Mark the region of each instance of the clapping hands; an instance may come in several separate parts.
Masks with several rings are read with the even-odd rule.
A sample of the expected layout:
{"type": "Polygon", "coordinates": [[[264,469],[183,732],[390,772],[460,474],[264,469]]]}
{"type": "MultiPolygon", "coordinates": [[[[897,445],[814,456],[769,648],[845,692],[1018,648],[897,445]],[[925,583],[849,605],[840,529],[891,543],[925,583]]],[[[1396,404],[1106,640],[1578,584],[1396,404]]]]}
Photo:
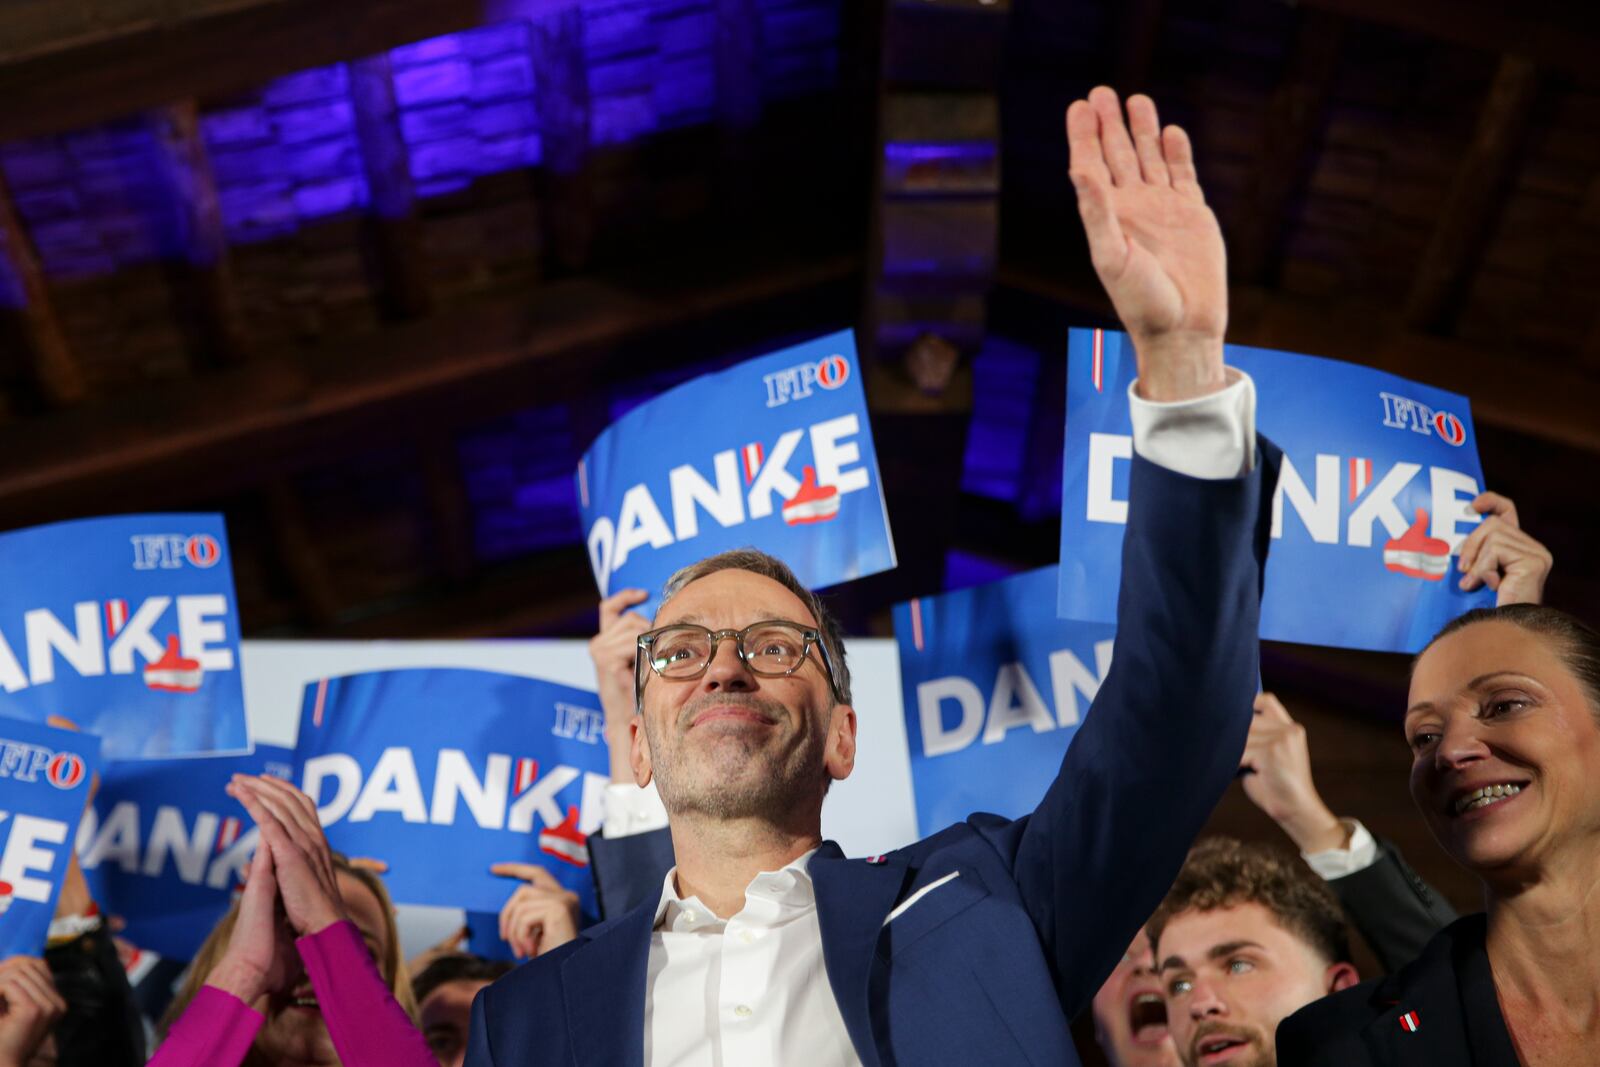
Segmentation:
{"type": "Polygon", "coordinates": [[[226,791],[241,802],[255,821],[261,839],[253,858],[228,947],[207,982],[251,1005],[262,996],[287,989],[300,973],[300,962],[293,944],[294,937],[314,934],[347,917],[339,891],[331,853],[310,798],[290,784],[270,775],[236,775],[226,791]]]}

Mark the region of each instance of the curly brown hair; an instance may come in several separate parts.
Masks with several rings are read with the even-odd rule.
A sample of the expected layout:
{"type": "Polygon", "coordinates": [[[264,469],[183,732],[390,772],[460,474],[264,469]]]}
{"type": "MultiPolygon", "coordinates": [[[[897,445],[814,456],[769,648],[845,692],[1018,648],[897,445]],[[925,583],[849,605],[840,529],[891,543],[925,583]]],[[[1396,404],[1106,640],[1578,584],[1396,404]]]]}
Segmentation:
{"type": "Polygon", "coordinates": [[[1298,859],[1259,843],[1247,843],[1225,836],[1204,838],[1193,847],[1169,893],[1148,922],[1146,930],[1153,946],[1158,945],[1164,928],[1178,915],[1191,911],[1205,912],[1250,903],[1265,907],[1285,930],[1301,939],[1330,964],[1351,960],[1345,915],[1333,891],[1298,859]]]}

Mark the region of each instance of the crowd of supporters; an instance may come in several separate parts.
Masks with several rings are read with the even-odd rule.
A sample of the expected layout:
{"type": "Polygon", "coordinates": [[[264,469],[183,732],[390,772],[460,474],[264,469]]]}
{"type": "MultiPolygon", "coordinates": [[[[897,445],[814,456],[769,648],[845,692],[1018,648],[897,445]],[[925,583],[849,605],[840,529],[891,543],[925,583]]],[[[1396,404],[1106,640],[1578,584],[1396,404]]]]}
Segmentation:
{"type": "MultiPolygon", "coordinates": [[[[229,788],[262,833],[243,890],[180,977],[158,1022],[130,986],[116,939],[73,869],[45,957],[0,962],[0,1064],[121,1065],[206,1065],[632,1063],[1058,1062],[1071,1056],[1060,1021],[1090,1009],[1103,1055],[1118,1067],[1396,1063],[1553,1064],[1599,1062],[1600,918],[1588,896],[1600,878],[1600,636],[1577,620],[1539,604],[1552,557],[1522,526],[1510,500],[1486,493],[1472,505],[1487,517],[1460,547],[1461,586],[1494,588],[1500,604],[1451,622],[1415,660],[1404,728],[1416,806],[1441,846],[1482,883],[1485,911],[1459,918],[1375,828],[1337,815],[1318,794],[1305,730],[1270,692],[1243,715],[1254,665],[1255,615],[1222,622],[1260,582],[1252,528],[1257,490],[1272,453],[1252,443],[1253,395],[1206,353],[1140,365],[1152,401],[1138,418],[1129,549],[1145,566],[1126,571],[1116,670],[1068,756],[1069,765],[1034,815],[1016,821],[980,816],[895,854],[847,862],[815,832],[822,795],[854,762],[855,722],[843,644],[823,605],[778,562],[755,552],[728,553],[685,569],[666,588],[656,620],[632,611],[647,595],[626,589],[602,601],[592,653],[613,761],[605,829],[592,840],[602,926],[582,929],[576,897],[535,864],[497,868],[520,882],[500,913],[499,934],[527,964],[516,969],[462,952],[457,937],[407,962],[380,870],[331,852],[308,796],[273,776],[238,776],[229,788]],[[1207,811],[1183,811],[1187,778],[1163,778],[1163,758],[1225,785],[1231,775],[1295,846],[1193,838],[1207,811]],[[1224,515],[1176,552],[1147,499],[1224,515]],[[1369,943],[1386,975],[1361,976],[1349,951],[1352,926],[1369,943]],[[1163,581],[1218,615],[1194,620],[1163,599],[1163,581]],[[1104,913],[1072,912],[1078,879],[1091,881],[1104,913]],[[1152,739],[1181,724],[1195,733],[1160,751],[1152,739]],[[713,739],[696,748],[686,733],[704,720],[713,739]],[[1247,413],[1200,410],[1211,394],[1247,413]],[[1225,431],[1209,442],[1193,436],[1208,418],[1225,431]],[[1216,708],[1159,707],[1181,695],[1216,708]],[[1165,678],[1175,662],[1197,677],[1165,678]]],[[[1191,286],[1173,313],[1192,317],[1220,255],[1181,131],[1157,125],[1152,104],[1099,91],[1068,113],[1076,185],[1096,263],[1131,334],[1164,343],[1197,326],[1163,319],[1163,292],[1128,276],[1152,270],[1191,286]],[[1174,227],[1202,266],[1138,261],[1140,241],[1160,245],[1161,226],[1174,227]],[[1177,196],[1142,215],[1117,197],[1177,196]]]]}

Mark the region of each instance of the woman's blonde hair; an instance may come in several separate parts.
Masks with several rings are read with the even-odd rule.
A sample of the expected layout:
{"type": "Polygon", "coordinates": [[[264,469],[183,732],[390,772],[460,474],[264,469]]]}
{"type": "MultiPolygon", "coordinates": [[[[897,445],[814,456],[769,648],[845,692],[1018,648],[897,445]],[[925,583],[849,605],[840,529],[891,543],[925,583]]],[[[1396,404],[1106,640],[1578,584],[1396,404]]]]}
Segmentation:
{"type": "MultiPolygon", "coordinates": [[[[387,947],[377,962],[379,971],[399,1004],[414,1023],[418,1018],[418,1011],[402,950],[392,902],[380,877],[370,870],[354,865],[342,854],[335,852],[331,854],[337,872],[353,878],[371,891],[380,904],[387,947]]],[[[225,952],[239,913],[239,900],[235,899],[233,905],[213,929],[194,957],[179,990],[161,1019],[159,1031],[163,1041],[172,1024],[184,1013],[225,952]]]]}

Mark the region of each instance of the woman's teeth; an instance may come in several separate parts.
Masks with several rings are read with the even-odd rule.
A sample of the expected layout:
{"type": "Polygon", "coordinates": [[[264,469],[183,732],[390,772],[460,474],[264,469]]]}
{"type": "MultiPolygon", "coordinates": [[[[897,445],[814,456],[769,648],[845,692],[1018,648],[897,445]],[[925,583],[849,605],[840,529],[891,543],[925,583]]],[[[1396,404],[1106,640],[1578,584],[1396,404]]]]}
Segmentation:
{"type": "Polygon", "coordinates": [[[1455,812],[1459,814],[1469,810],[1488,806],[1520,792],[1522,787],[1514,784],[1501,784],[1483,787],[1458,799],[1455,805],[1455,812]]]}

